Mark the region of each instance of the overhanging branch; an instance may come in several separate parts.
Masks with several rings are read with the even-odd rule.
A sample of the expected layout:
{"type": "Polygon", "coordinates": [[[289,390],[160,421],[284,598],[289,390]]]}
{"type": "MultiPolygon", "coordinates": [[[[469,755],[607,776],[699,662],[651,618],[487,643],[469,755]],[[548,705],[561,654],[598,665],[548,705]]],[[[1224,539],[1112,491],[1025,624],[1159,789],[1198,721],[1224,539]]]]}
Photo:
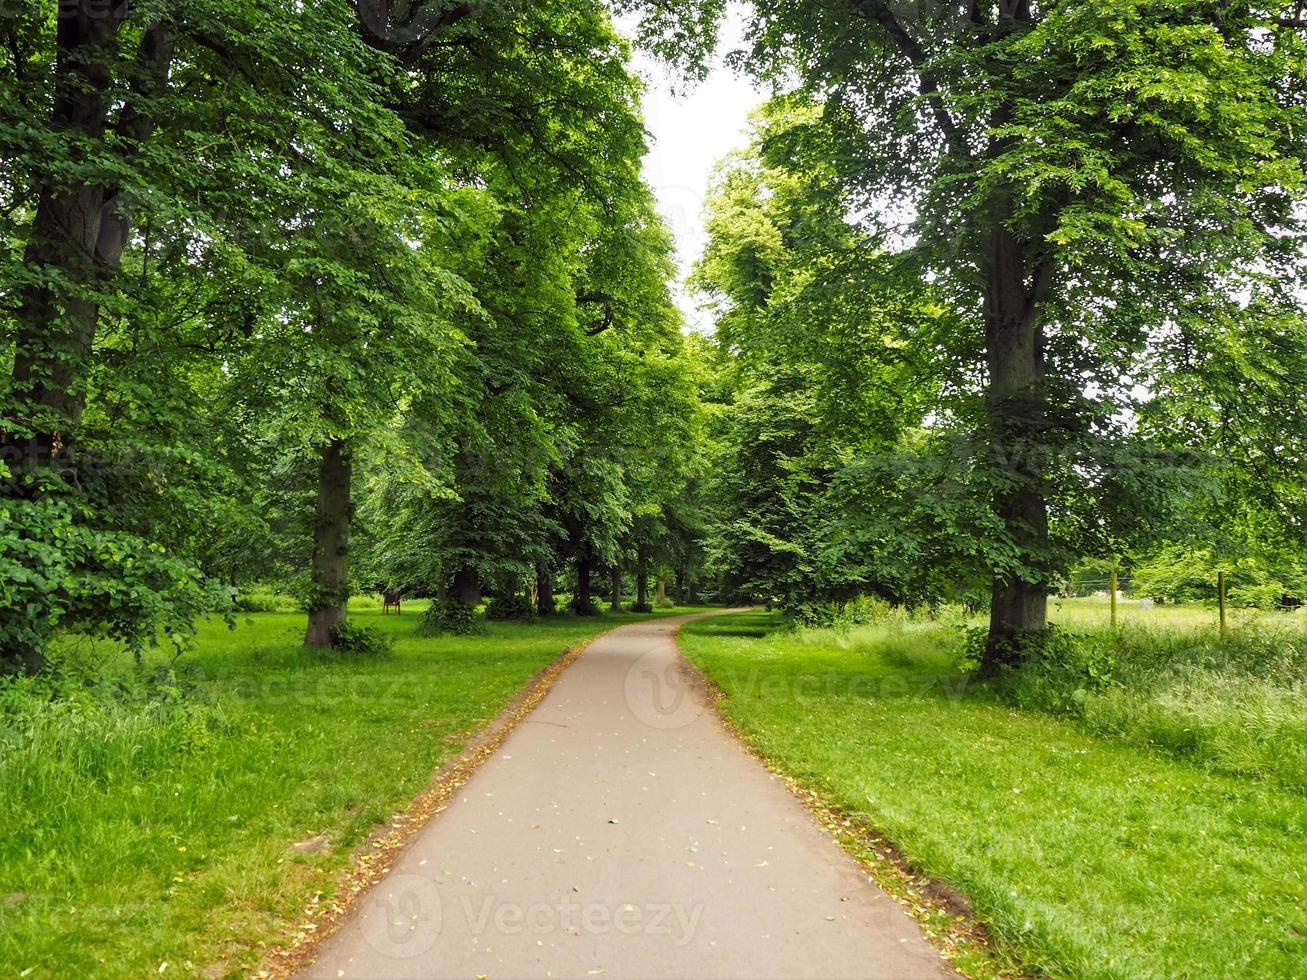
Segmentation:
{"type": "Polygon", "coordinates": [[[951,153],[968,160],[972,154],[959,127],[945,106],[938,80],[929,67],[930,57],[919,41],[904,27],[884,0],[854,0],[854,6],[869,19],[883,27],[917,74],[920,93],[929,105],[932,115],[951,153]]]}

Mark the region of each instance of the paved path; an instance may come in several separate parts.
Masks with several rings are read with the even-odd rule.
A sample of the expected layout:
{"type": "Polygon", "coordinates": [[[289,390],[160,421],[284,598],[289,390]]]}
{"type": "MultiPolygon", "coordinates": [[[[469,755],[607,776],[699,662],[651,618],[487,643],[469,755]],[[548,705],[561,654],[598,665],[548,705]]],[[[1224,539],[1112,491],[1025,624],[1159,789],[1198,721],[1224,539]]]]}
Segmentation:
{"type": "Polygon", "coordinates": [[[731,978],[944,977],[953,975],[913,923],[819,827],[787,790],[721,728],[703,698],[681,679],[673,637],[685,617],[628,625],[598,640],[561,676],[549,694],[439,816],[423,829],[342,929],[323,944],[305,977],[589,978],[731,978]]]}

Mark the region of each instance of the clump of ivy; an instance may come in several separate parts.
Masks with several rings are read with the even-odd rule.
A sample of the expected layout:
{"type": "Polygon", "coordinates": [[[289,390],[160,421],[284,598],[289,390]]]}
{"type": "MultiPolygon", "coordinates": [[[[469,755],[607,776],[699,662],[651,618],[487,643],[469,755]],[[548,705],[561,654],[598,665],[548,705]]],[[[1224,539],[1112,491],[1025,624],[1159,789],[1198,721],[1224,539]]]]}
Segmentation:
{"type": "Polygon", "coordinates": [[[377,629],[346,620],[332,629],[332,650],[355,657],[381,657],[390,656],[393,652],[393,641],[391,637],[377,629]]]}
{"type": "Polygon", "coordinates": [[[477,613],[476,607],[449,599],[433,599],[418,628],[419,636],[434,636],[443,634],[468,635],[479,632],[483,627],[483,620],[477,613]]]}
{"type": "Polygon", "coordinates": [[[536,612],[526,595],[519,593],[513,593],[493,596],[487,604],[485,615],[486,619],[497,621],[514,621],[531,622],[536,618],[536,612]]]}

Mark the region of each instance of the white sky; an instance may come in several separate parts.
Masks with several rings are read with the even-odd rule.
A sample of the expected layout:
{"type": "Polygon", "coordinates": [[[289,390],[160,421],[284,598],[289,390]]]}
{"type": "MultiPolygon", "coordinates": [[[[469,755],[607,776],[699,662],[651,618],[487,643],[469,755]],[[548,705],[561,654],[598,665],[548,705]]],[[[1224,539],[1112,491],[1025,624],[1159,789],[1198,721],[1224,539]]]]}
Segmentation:
{"type": "Polygon", "coordinates": [[[763,92],[722,64],[726,53],[742,46],[746,11],[732,3],[723,27],[713,69],[708,78],[679,99],[672,95],[672,81],[666,69],[648,56],[636,52],[635,67],[648,85],[643,106],[646,126],[651,134],[651,149],[644,162],[644,175],[656,194],[660,211],[675,235],[680,278],[677,284],[677,300],[690,327],[710,332],[712,322],[697,310],[683,288],[684,278],[705,244],[703,209],[706,191],[713,168],[722,157],[745,144],[748,114],[765,100],[763,92]]]}

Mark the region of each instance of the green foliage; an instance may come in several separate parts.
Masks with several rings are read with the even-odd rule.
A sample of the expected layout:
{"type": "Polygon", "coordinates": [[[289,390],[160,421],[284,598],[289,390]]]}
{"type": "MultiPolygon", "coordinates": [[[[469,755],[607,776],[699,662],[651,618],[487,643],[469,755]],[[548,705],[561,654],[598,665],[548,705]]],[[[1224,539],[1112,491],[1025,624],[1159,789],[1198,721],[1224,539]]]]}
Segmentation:
{"type": "MultiPolygon", "coordinates": [[[[0,352],[5,454],[49,471],[43,446],[61,446],[77,464],[59,494],[8,484],[4,556],[16,575],[0,606],[0,640],[6,660],[37,658],[61,629],[87,629],[137,642],[184,628],[197,612],[216,605],[195,583],[272,582],[304,592],[311,611],[342,605],[344,575],[308,565],[313,553],[351,561],[349,534],[314,522],[318,456],[335,444],[355,460],[356,483],[341,492],[356,503],[363,577],[431,590],[466,564],[487,580],[589,555],[614,558],[638,511],[656,512],[682,484],[681,447],[698,407],[668,288],[671,240],[638,173],[645,145],[629,51],[601,4],[489,4],[393,23],[389,11],[340,3],[289,12],[273,0],[246,0],[57,19],[24,10],[0,16],[0,153],[6,177],[0,185],[0,352]],[[125,229],[119,247],[85,267],[83,251],[49,230],[77,223],[55,210],[71,200],[125,229]],[[107,581],[129,566],[121,590],[107,581]]],[[[690,8],[701,55],[720,10],[690,8]]],[[[649,8],[650,40],[674,16],[649,8]]]]}
{"type": "Polygon", "coordinates": [[[1230,554],[1300,540],[1304,426],[1299,389],[1307,350],[1301,291],[1305,137],[1302,81],[1307,72],[1302,32],[1269,24],[1266,12],[1243,8],[1215,17],[1204,3],[981,5],[970,11],[906,9],[881,0],[817,5],[784,0],[755,6],[741,65],[780,91],[759,113],[753,144],[723,168],[709,204],[709,245],[696,275],[717,313],[720,340],[734,359],[736,431],[724,430],[724,468],[746,478],[726,491],[713,556],[730,580],[783,603],[873,593],[912,603],[947,597],[982,603],[992,582],[1047,587],[1084,557],[1106,558],[1194,535],[1230,554]],[[742,458],[752,443],[763,447],[761,460],[742,458]]]}
{"type": "Polygon", "coordinates": [[[1287,550],[1247,552],[1232,559],[1223,560],[1211,548],[1177,543],[1157,550],[1136,564],[1132,577],[1132,591],[1139,595],[1170,602],[1217,601],[1217,572],[1226,571],[1227,594],[1231,606],[1270,609],[1283,607],[1307,596],[1307,567],[1296,553],[1287,550]]]}
{"type": "Polygon", "coordinates": [[[483,631],[484,623],[475,606],[449,599],[433,599],[424,614],[418,629],[418,636],[437,636],[445,634],[458,635],[471,635],[483,631]]]}
{"type": "Polygon", "coordinates": [[[64,485],[55,485],[35,499],[13,491],[14,478],[0,469],[0,485],[13,493],[0,500],[0,650],[44,649],[56,629],[72,630],[122,641],[137,653],[158,643],[160,629],[178,648],[187,645],[195,616],[230,607],[230,591],[205,578],[198,569],[138,535],[95,526],[93,513],[64,485]]]}
{"type": "Polygon", "coordinates": [[[530,622],[536,618],[536,612],[526,593],[516,592],[494,595],[487,603],[485,612],[486,620],[530,622]]]}
{"type": "Polygon", "coordinates": [[[275,592],[251,591],[237,594],[234,604],[237,611],[251,613],[289,612],[302,608],[302,604],[293,596],[275,592]]]}
{"type": "Polygon", "coordinates": [[[352,657],[386,657],[393,653],[393,638],[371,627],[361,624],[354,620],[347,619],[333,628],[331,632],[332,642],[332,651],[352,657]]]}
{"type": "MultiPolygon", "coordinates": [[[[1015,674],[1008,672],[998,682],[1008,698],[1018,706],[1059,713],[1080,714],[1090,696],[1117,683],[1115,673],[1117,652],[1112,644],[1103,642],[1103,638],[1069,632],[1053,626],[1024,643],[1026,654],[1015,674]]],[[[973,629],[968,636],[968,658],[979,665],[986,639],[973,629]]]]}

